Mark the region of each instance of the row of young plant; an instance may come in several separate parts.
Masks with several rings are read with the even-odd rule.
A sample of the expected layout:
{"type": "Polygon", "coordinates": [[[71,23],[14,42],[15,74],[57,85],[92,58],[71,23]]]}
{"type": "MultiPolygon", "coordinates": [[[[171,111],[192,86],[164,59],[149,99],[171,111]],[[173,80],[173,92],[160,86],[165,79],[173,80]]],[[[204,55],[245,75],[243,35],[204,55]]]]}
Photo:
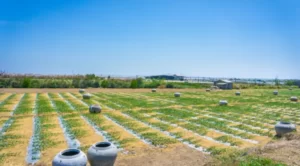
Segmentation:
{"type": "MultiPolygon", "coordinates": [[[[0,129],[0,136],[10,127],[14,120],[14,117],[13,116],[15,112],[19,107],[19,105],[22,101],[23,102],[24,95],[23,95],[20,100],[19,100],[17,104],[14,105],[13,110],[9,110],[4,108],[2,108],[3,112],[11,112],[10,115],[10,117],[6,120],[2,121],[4,122],[3,126],[2,123],[0,123],[2,126],[0,129]]],[[[7,104],[12,101],[9,100],[15,100],[14,96],[13,98],[10,99],[4,102],[4,103],[8,103],[7,104]]]]}
{"type": "Polygon", "coordinates": [[[200,111],[204,109],[214,114],[217,114],[224,117],[228,118],[233,117],[231,118],[236,118],[236,120],[240,120],[240,122],[245,119],[245,123],[249,125],[258,126],[262,127],[265,124],[273,125],[274,123],[274,121],[269,119],[266,119],[258,117],[256,116],[262,114],[263,112],[257,109],[253,108],[253,105],[244,105],[242,106],[235,106],[217,107],[219,106],[211,107],[194,107],[193,111],[200,111]]]}
{"type": "Polygon", "coordinates": [[[299,124],[300,116],[299,111],[300,109],[296,109],[296,110],[292,108],[279,108],[273,107],[265,108],[267,107],[263,107],[258,109],[263,109],[267,110],[264,112],[267,114],[273,114],[277,116],[275,117],[274,118],[274,122],[276,117],[277,122],[278,121],[288,121],[290,122],[299,124]]]}
{"type": "Polygon", "coordinates": [[[284,114],[285,113],[281,111],[275,112],[277,111],[266,111],[266,110],[271,108],[266,107],[261,107],[263,108],[257,107],[254,109],[261,113],[249,113],[249,115],[257,117],[257,119],[266,119],[266,123],[268,121],[273,121],[269,124],[273,124],[274,125],[277,121],[281,121],[284,114]]]}
{"type": "Polygon", "coordinates": [[[173,131],[176,127],[170,125],[165,123],[160,122],[160,121],[155,119],[148,116],[141,115],[135,112],[131,111],[127,111],[125,114],[123,111],[123,115],[136,121],[142,123],[147,126],[149,126],[149,127],[160,131],[164,134],[175,139],[180,142],[190,147],[199,151],[206,152],[206,150],[201,143],[201,138],[197,138],[196,135],[186,138],[183,132],[175,131],[173,131]],[[155,120],[155,122],[152,121],[155,120]]]}
{"type": "Polygon", "coordinates": [[[110,99],[112,98],[109,98],[101,96],[100,97],[94,94],[92,94],[92,96],[93,100],[99,103],[101,103],[101,106],[104,108],[111,110],[119,110],[123,108],[122,106],[114,102],[112,102],[114,101],[110,99]]]}
{"type": "MultiPolygon", "coordinates": [[[[82,103],[72,102],[73,103],[69,103],[69,106],[70,108],[74,107],[73,108],[80,113],[82,111],[88,110],[86,109],[87,105],[82,103]],[[72,104],[71,107],[70,104],[71,104],[72,104]]],[[[60,96],[65,100],[70,102],[77,98],[68,93],[59,93],[58,95],[60,96]]]]}
{"type": "Polygon", "coordinates": [[[177,142],[176,139],[172,138],[168,136],[165,136],[159,132],[154,130],[150,127],[145,125],[143,125],[139,122],[135,121],[132,119],[125,116],[119,115],[113,112],[114,111],[110,111],[105,113],[105,116],[109,119],[118,124],[122,126],[127,130],[134,134],[141,139],[150,144],[155,146],[172,144],[177,142]]]}
{"type": "MultiPolygon", "coordinates": [[[[143,102],[143,105],[144,103],[146,108],[149,103],[147,105],[146,102],[142,101],[140,101],[132,99],[132,101],[130,102],[126,102],[126,97],[124,97],[114,94],[108,93],[110,94],[106,93],[108,94],[102,95],[102,97],[104,96],[107,100],[111,100],[115,103],[117,104],[113,104],[119,107],[119,109],[126,109],[135,107],[135,105],[141,103],[139,102],[143,102]]],[[[97,96],[99,95],[97,94],[93,94],[97,96]]]]}
{"type": "Polygon", "coordinates": [[[227,121],[227,122],[239,124],[243,124],[248,127],[256,129],[265,130],[269,130],[274,127],[272,127],[269,125],[266,126],[266,124],[262,123],[252,120],[245,118],[241,115],[237,116],[231,116],[227,114],[220,114],[212,113],[207,111],[203,111],[201,112],[205,114],[203,116],[214,118],[217,118],[219,120],[227,121]]]}
{"type": "MultiPolygon", "coordinates": [[[[256,128],[256,126],[253,126],[242,123],[244,122],[249,123],[253,125],[253,124],[258,125],[258,123],[256,123],[250,120],[247,121],[243,120],[243,121],[234,127],[232,127],[232,129],[241,130],[245,130],[251,134],[256,134],[266,136],[271,136],[273,135],[269,132],[263,131],[264,126],[263,124],[259,124],[261,128],[256,128]]],[[[216,121],[220,121],[220,119],[214,119],[216,121]]],[[[193,102],[193,100],[190,100],[188,97],[187,99],[193,102]]],[[[211,118],[215,118],[210,116],[210,120],[212,120],[211,118]]],[[[221,121],[225,121],[223,120],[221,119],[221,121]]],[[[117,96],[116,94],[115,96],[117,96]]],[[[126,101],[125,103],[127,103],[126,101]]]]}
{"type": "Polygon", "coordinates": [[[160,107],[164,107],[170,105],[170,103],[169,102],[165,102],[161,100],[150,100],[144,97],[142,100],[141,97],[134,96],[133,94],[125,93],[118,93],[116,94],[109,94],[109,96],[115,100],[116,98],[116,102],[122,103],[122,105],[127,104],[128,106],[128,108],[136,108],[134,107],[141,108],[147,108],[160,107]]]}
{"type": "MultiPolygon", "coordinates": [[[[13,115],[14,113],[18,108],[24,96],[24,94],[18,102],[18,103],[14,105],[13,110],[9,110],[2,108],[3,111],[8,112],[6,111],[11,111],[11,116],[6,119],[3,124],[1,123],[2,126],[0,128],[0,151],[4,151],[3,152],[0,156],[0,165],[1,165],[5,158],[11,156],[16,156],[17,154],[10,152],[5,151],[5,149],[12,147],[14,147],[19,143],[21,143],[22,136],[19,134],[15,134],[10,131],[13,131],[20,126],[17,123],[18,119],[23,117],[14,117],[13,115]]],[[[15,100],[16,95],[14,94],[9,96],[0,104],[2,107],[2,103],[3,105],[12,103],[12,100],[15,100]]]]}
{"type": "MultiPolygon", "coordinates": [[[[250,139],[254,136],[245,132],[241,132],[230,128],[223,123],[218,122],[214,121],[203,121],[199,120],[196,118],[193,119],[188,113],[172,109],[155,109],[153,110],[145,110],[139,111],[146,113],[154,112],[158,113],[153,115],[153,116],[164,121],[171,120],[173,120],[169,122],[179,121],[176,123],[180,123],[180,125],[187,124],[191,124],[197,126],[198,128],[201,127],[207,130],[209,130],[226,135],[248,142],[257,144],[257,141],[250,139]],[[184,120],[188,118],[192,120],[184,120]]],[[[193,116],[196,117],[196,115],[193,116]]]]}
{"type": "MultiPolygon", "coordinates": [[[[244,130],[242,129],[246,130],[244,129],[251,130],[253,132],[259,133],[258,132],[261,134],[261,133],[266,134],[262,132],[263,131],[253,129],[249,127],[247,128],[246,129],[247,125],[245,128],[245,124],[244,126],[243,124],[236,127],[238,128],[236,129],[235,130],[237,130],[238,130],[239,133],[239,129],[240,130],[244,130]]],[[[184,118],[188,117],[192,117],[195,115],[190,114],[190,112],[186,113],[185,115],[181,114],[182,119],[183,117],[184,115],[184,118]]],[[[233,140],[232,143],[232,144],[236,144],[233,140]]],[[[235,131],[234,131],[235,135],[237,132],[237,131],[235,131]]],[[[215,119],[213,120],[217,121],[219,120],[215,119]]],[[[245,136],[245,134],[242,134],[242,136],[245,136]]],[[[224,138],[223,139],[226,137],[223,137],[221,138],[220,139],[224,138]]],[[[233,131],[234,129],[232,129],[232,130],[229,131],[233,131]]],[[[205,121],[208,122],[210,121],[205,121]]],[[[199,128],[198,125],[197,127],[199,128]]],[[[231,133],[232,134],[233,132],[231,132],[231,133]]],[[[249,133],[251,134],[250,131],[249,133]]],[[[228,140],[230,139],[225,139],[228,140]]],[[[225,127],[225,124],[224,125],[225,127]]]]}
{"type": "Polygon", "coordinates": [[[31,96],[27,93],[26,92],[20,101],[18,107],[15,109],[14,114],[18,115],[19,114],[27,114],[32,113],[33,109],[31,104],[32,104],[30,97],[31,96]]]}
{"type": "MultiPolygon", "coordinates": [[[[239,142],[235,142],[231,139],[227,139],[223,136],[220,137],[216,139],[214,139],[210,137],[205,136],[205,134],[201,135],[192,131],[174,124],[169,123],[165,121],[160,120],[156,118],[154,118],[147,114],[142,114],[137,111],[127,111],[123,114],[127,115],[136,120],[146,124],[152,127],[162,131],[164,133],[170,133],[168,134],[174,137],[178,140],[184,142],[188,142],[190,145],[195,147],[200,146],[207,146],[200,143],[203,141],[196,142],[192,141],[197,137],[192,137],[188,139],[183,139],[184,135],[181,135],[177,132],[173,132],[172,130],[176,129],[174,128],[180,129],[184,131],[190,131],[196,136],[202,138],[200,139],[205,139],[213,142],[219,144],[223,144],[227,146],[231,146],[229,145],[236,146],[239,142]]],[[[199,148],[203,151],[205,149],[201,148],[199,148]]],[[[199,129],[195,129],[198,130],[199,132],[199,129]]]]}
{"type": "Polygon", "coordinates": [[[120,104],[120,101],[115,100],[115,98],[106,94],[102,93],[94,93],[93,96],[97,99],[94,99],[102,103],[108,107],[116,110],[120,110],[125,109],[131,106],[128,106],[128,104],[122,105],[124,104],[120,104]]]}
{"type": "Polygon", "coordinates": [[[0,103],[0,112],[7,112],[7,110],[3,107],[8,104],[9,104],[14,100],[15,100],[17,96],[15,95],[17,94],[12,94],[10,95],[2,101],[0,103]]]}
{"type": "MultiPolygon", "coordinates": [[[[208,115],[208,113],[204,111],[197,112],[193,110],[194,111],[190,111],[186,109],[180,109],[180,111],[183,111],[188,113],[192,113],[198,116],[202,116],[199,119],[206,121],[210,121],[216,123],[225,123],[222,125],[226,125],[229,126],[233,129],[237,130],[241,130],[241,132],[247,132],[251,134],[255,134],[265,136],[272,136],[272,132],[271,134],[269,130],[265,131],[263,127],[261,128],[259,127],[246,124],[242,123],[244,122],[242,119],[240,123],[238,119],[235,120],[234,118],[231,120],[226,119],[218,117],[216,117],[213,115],[208,115]]],[[[195,119],[191,119],[192,122],[195,119]]],[[[178,108],[177,110],[179,110],[178,108]]]]}
{"type": "Polygon", "coordinates": [[[168,104],[172,103],[172,104],[176,103],[176,101],[172,99],[173,100],[169,100],[162,97],[163,98],[157,98],[152,96],[148,96],[146,92],[146,94],[144,93],[133,93],[135,94],[131,93],[129,93],[127,94],[136,98],[141,98],[149,100],[154,100],[163,102],[168,104]]]}
{"type": "Polygon", "coordinates": [[[86,125],[81,122],[83,121],[79,121],[80,115],[75,113],[74,112],[64,101],[60,100],[58,96],[54,94],[49,94],[49,99],[51,103],[51,105],[55,110],[58,114],[59,121],[60,125],[63,130],[65,138],[67,142],[69,148],[80,148],[80,143],[78,139],[82,137],[86,136],[87,132],[79,127],[84,125],[86,125]]]}
{"type": "MultiPolygon", "coordinates": [[[[141,127],[139,123],[137,122],[131,122],[135,125],[126,123],[126,120],[128,120],[123,118],[126,118],[112,113],[113,112],[106,112],[105,115],[106,120],[109,120],[113,122],[126,131],[130,133],[140,139],[145,143],[155,145],[155,146],[168,144],[173,143],[176,141],[171,138],[164,138],[166,137],[160,135],[160,133],[156,132],[144,132],[147,130],[151,130],[151,128],[149,127],[141,127]]],[[[79,100],[86,105],[93,103],[93,101],[91,100],[86,100],[78,98],[81,96],[74,94],[70,94],[78,100],[79,100]]],[[[90,120],[92,120],[95,124],[99,120],[100,116],[91,116],[90,114],[90,120]]]]}
{"type": "Polygon", "coordinates": [[[174,93],[167,92],[165,93],[146,93],[142,94],[145,95],[149,97],[153,98],[157,100],[161,100],[162,99],[166,100],[175,104],[187,106],[194,105],[202,105],[213,104],[217,104],[218,102],[218,100],[214,98],[208,97],[204,97],[200,95],[199,96],[195,96],[185,95],[185,92],[181,93],[181,97],[177,98],[174,98],[174,93]]]}
{"type": "MultiPolygon", "coordinates": [[[[222,137],[216,138],[218,139],[214,141],[229,141],[232,145],[236,145],[240,143],[239,142],[229,136],[220,136],[222,137]]],[[[185,124],[184,128],[185,127],[192,129],[193,132],[198,131],[198,132],[201,131],[200,134],[205,135],[207,130],[202,130],[198,128],[200,127],[192,124],[185,124]]],[[[150,124],[148,120],[148,125],[152,125],[153,126],[156,128],[158,128],[163,131],[166,131],[166,128],[163,128],[163,126],[165,127],[169,126],[169,125],[162,123],[156,124],[158,123],[150,124]]],[[[141,122],[145,123],[147,122],[143,121],[141,122]]],[[[229,142],[224,142],[225,144],[229,142]]],[[[144,118],[143,120],[145,120],[144,118]]],[[[140,117],[141,119],[141,116],[140,117]]]]}
{"type": "MultiPolygon", "coordinates": [[[[195,133],[203,137],[208,140],[214,141],[218,141],[223,143],[226,144],[228,143],[233,146],[239,146],[241,143],[241,139],[238,137],[233,136],[229,135],[229,134],[218,137],[211,137],[207,136],[208,132],[212,129],[207,128],[207,127],[196,124],[194,124],[188,121],[182,119],[178,119],[170,115],[167,115],[157,112],[154,114],[153,114],[151,110],[147,113],[152,113],[151,115],[150,115],[146,113],[148,111],[145,111],[145,115],[150,116],[154,118],[159,120],[164,123],[169,124],[172,126],[180,127],[184,129],[195,133]]],[[[212,131],[217,132],[216,130],[212,130],[212,131]]]]}
{"type": "Polygon", "coordinates": [[[48,113],[54,113],[55,111],[51,106],[51,104],[47,95],[38,93],[36,96],[33,113],[34,113],[33,126],[33,134],[29,142],[29,144],[27,150],[27,156],[26,160],[28,164],[33,164],[37,162],[41,157],[41,152],[46,150],[59,144],[60,142],[52,138],[58,134],[52,131],[52,129],[56,127],[53,121],[53,117],[57,117],[56,116],[48,113]]]}
{"type": "Polygon", "coordinates": [[[112,143],[118,148],[122,148],[126,143],[126,141],[123,141],[119,140],[119,134],[115,132],[113,133],[107,132],[107,128],[108,129],[112,126],[106,126],[102,124],[105,122],[105,118],[91,114],[87,113],[83,113],[79,110],[76,109],[82,109],[84,106],[87,110],[88,103],[85,102],[89,102],[92,100],[88,100],[79,102],[75,102],[74,100],[81,100],[74,96],[72,97],[65,94],[63,95],[59,94],[65,102],[71,108],[81,113],[81,115],[82,119],[86,121],[90,126],[92,126],[96,133],[100,135],[104,138],[104,141],[108,141],[112,143]]]}

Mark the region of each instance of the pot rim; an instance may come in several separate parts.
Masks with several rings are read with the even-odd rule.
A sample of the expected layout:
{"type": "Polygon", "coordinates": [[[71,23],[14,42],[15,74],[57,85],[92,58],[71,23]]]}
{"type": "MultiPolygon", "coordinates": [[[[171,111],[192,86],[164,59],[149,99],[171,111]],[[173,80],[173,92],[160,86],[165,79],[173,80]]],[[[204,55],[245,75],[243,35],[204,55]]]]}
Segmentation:
{"type": "Polygon", "coordinates": [[[65,159],[72,159],[77,157],[82,154],[82,151],[78,149],[72,148],[68,148],[70,149],[66,149],[62,151],[59,153],[59,157],[65,159]],[[69,156],[63,155],[63,153],[67,152],[68,151],[75,151],[79,153],[71,156],[69,156]]]}
{"type": "Polygon", "coordinates": [[[109,149],[114,147],[113,144],[107,141],[101,141],[103,142],[98,142],[92,145],[93,148],[98,150],[102,150],[109,149]],[[95,145],[100,144],[102,143],[106,143],[110,145],[106,147],[98,147],[95,145]]]}
{"type": "Polygon", "coordinates": [[[101,108],[101,106],[97,104],[93,104],[89,106],[92,107],[97,107],[101,108]]]}
{"type": "Polygon", "coordinates": [[[285,121],[281,121],[278,123],[282,124],[286,124],[289,125],[293,123],[285,121]]]}

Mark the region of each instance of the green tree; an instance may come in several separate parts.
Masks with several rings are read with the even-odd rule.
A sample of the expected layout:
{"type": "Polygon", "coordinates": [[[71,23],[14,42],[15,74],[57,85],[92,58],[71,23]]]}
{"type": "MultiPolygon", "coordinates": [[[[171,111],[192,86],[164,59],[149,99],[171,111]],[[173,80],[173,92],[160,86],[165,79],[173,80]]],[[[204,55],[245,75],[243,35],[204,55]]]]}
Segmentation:
{"type": "Polygon", "coordinates": [[[132,89],[138,88],[138,81],[135,79],[131,81],[131,82],[130,88],[134,88],[132,89]]]}
{"type": "Polygon", "coordinates": [[[289,80],[284,83],[288,86],[290,86],[295,85],[295,81],[291,80],[289,80]]]}
{"type": "Polygon", "coordinates": [[[99,88],[100,86],[99,81],[95,81],[93,84],[94,89],[95,88],[99,88]]]}
{"type": "Polygon", "coordinates": [[[29,78],[24,78],[22,84],[22,88],[29,88],[31,83],[31,79],[29,78]]]}
{"type": "Polygon", "coordinates": [[[143,83],[143,78],[138,78],[136,79],[137,83],[137,87],[139,88],[143,88],[144,82],[143,83]]]}
{"type": "Polygon", "coordinates": [[[108,86],[108,81],[107,80],[103,80],[101,83],[101,87],[103,88],[107,88],[108,86]]]}

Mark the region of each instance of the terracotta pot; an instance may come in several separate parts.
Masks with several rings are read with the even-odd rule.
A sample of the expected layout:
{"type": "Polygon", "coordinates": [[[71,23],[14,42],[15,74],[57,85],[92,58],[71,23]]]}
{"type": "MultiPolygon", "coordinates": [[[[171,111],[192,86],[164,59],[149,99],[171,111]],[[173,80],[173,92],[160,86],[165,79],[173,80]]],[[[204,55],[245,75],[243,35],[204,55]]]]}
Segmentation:
{"type": "Polygon", "coordinates": [[[299,99],[295,96],[293,96],[289,99],[292,101],[293,101],[297,102],[298,100],[299,99]]]}
{"type": "Polygon", "coordinates": [[[90,99],[91,97],[91,95],[87,93],[85,94],[83,94],[83,99],[90,99]]]}
{"type": "Polygon", "coordinates": [[[90,105],[89,110],[90,113],[100,113],[102,109],[101,110],[101,106],[97,105],[90,105]]]}
{"type": "Polygon", "coordinates": [[[227,105],[229,103],[225,100],[220,100],[219,105],[227,105]]]}
{"type": "Polygon", "coordinates": [[[181,93],[177,92],[175,93],[174,94],[175,97],[180,97],[181,95],[181,93]]]}
{"type": "Polygon", "coordinates": [[[58,153],[54,158],[52,162],[52,166],[86,166],[87,162],[87,158],[85,154],[81,151],[77,149],[67,149],[58,153]]]}
{"type": "Polygon", "coordinates": [[[293,124],[289,122],[279,122],[275,125],[275,129],[277,136],[281,136],[285,134],[296,130],[296,126],[293,124]]]}
{"type": "Polygon", "coordinates": [[[87,154],[88,160],[91,166],[113,166],[117,157],[117,149],[114,145],[109,142],[98,142],[90,147],[88,150],[87,154]]]}

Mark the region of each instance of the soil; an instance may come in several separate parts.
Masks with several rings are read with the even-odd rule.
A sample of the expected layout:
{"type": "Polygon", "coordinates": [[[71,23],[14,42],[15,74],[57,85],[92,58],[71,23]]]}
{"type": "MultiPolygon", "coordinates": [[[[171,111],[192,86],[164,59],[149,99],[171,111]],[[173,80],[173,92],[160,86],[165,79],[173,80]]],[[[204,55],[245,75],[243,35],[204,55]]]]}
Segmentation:
{"type": "Polygon", "coordinates": [[[253,148],[249,150],[249,154],[257,155],[263,157],[272,159],[272,160],[284,163],[288,165],[295,165],[300,166],[300,133],[294,133],[290,134],[287,134],[282,138],[279,140],[275,140],[270,142],[263,147],[259,148],[253,148]]]}
{"type": "Polygon", "coordinates": [[[182,145],[178,145],[171,150],[152,148],[144,149],[144,151],[143,155],[138,156],[134,157],[118,158],[115,164],[115,166],[129,166],[127,165],[134,166],[202,166],[210,162],[211,161],[211,157],[210,156],[203,153],[187,147],[187,146],[182,145]]]}

